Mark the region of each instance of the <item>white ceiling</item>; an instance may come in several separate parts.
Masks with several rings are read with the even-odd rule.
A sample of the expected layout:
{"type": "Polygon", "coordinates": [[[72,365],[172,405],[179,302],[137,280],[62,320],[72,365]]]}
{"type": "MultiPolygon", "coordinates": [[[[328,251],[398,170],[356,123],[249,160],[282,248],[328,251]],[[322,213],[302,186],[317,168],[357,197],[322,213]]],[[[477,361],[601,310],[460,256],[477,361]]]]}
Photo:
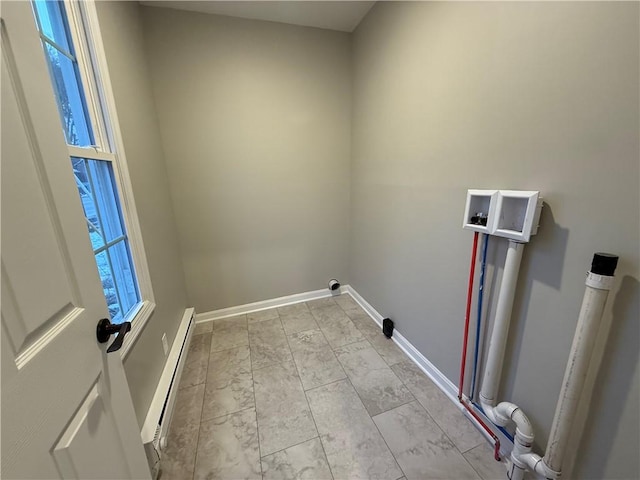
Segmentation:
{"type": "Polygon", "coordinates": [[[185,10],[244,18],[270,21],[349,32],[353,31],[375,2],[371,1],[140,1],[143,5],[185,10]]]}

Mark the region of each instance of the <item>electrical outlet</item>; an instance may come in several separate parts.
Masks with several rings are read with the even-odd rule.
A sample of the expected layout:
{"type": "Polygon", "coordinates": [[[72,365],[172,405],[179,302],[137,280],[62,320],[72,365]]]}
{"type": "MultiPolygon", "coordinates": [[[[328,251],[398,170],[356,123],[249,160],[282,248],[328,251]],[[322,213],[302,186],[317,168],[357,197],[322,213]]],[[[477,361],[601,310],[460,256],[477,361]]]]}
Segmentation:
{"type": "Polygon", "coordinates": [[[168,344],[166,333],[163,333],[162,338],[162,344],[165,356],[168,354],[169,347],[168,344]]]}

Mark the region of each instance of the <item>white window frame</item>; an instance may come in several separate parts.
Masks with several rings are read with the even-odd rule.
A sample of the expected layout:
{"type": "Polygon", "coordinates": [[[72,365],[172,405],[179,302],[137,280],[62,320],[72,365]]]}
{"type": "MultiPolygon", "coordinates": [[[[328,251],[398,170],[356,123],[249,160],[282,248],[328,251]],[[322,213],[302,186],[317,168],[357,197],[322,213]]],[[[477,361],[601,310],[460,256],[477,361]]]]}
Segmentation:
{"type": "Polygon", "coordinates": [[[77,1],[73,0],[63,0],[79,69],[87,107],[96,145],[89,147],[80,147],[68,145],[69,156],[107,161],[111,162],[133,262],[140,296],[140,301],[123,320],[132,322],[131,331],[126,336],[120,354],[123,359],[127,356],[152,314],[156,305],[130,177],[111,83],[94,0],[77,1]]]}

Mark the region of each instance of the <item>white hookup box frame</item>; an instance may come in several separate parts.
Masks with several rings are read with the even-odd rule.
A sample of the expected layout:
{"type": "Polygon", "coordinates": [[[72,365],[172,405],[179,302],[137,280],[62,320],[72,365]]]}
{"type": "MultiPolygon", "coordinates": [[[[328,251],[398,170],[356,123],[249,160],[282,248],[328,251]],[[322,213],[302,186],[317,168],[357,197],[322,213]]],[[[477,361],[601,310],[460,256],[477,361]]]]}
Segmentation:
{"type": "Polygon", "coordinates": [[[493,228],[493,223],[495,220],[495,212],[497,205],[498,190],[484,190],[472,189],[467,191],[467,196],[463,224],[463,228],[483,233],[491,233],[493,228]],[[480,213],[486,215],[487,219],[487,226],[471,223],[471,218],[480,213]]]}
{"type": "Polygon", "coordinates": [[[531,236],[537,233],[538,226],[543,202],[539,191],[499,190],[468,190],[463,228],[506,238],[525,243],[529,241],[531,236]],[[471,217],[478,213],[487,213],[487,226],[471,224],[471,217]]]}

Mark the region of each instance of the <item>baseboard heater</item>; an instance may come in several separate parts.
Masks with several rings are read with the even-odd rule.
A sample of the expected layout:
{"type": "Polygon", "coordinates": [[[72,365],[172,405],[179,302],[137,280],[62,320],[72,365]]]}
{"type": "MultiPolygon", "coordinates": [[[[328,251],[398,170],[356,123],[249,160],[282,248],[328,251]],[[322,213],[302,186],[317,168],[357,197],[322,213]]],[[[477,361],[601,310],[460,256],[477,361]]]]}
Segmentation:
{"type": "Polygon", "coordinates": [[[179,382],[187,355],[188,346],[195,326],[194,317],[194,308],[186,310],[171,348],[143,426],[141,435],[150,468],[151,474],[154,479],[158,477],[162,449],[165,447],[175,403],[179,382]]]}

